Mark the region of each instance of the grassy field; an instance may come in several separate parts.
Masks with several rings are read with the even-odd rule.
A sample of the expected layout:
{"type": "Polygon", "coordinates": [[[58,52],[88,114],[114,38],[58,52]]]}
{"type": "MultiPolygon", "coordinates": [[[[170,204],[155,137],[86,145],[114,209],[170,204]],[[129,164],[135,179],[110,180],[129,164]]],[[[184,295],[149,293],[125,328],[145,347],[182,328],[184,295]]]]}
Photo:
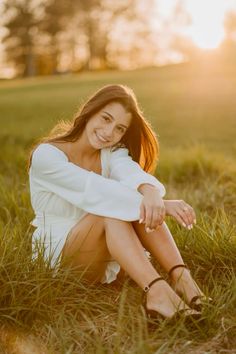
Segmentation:
{"type": "Polygon", "coordinates": [[[0,205],[0,281],[1,285],[0,300],[0,353],[26,353],[26,346],[29,353],[99,353],[159,354],[186,353],[201,354],[236,353],[236,281],[235,277],[236,255],[236,234],[235,230],[236,210],[236,165],[235,158],[236,106],[235,101],[236,69],[227,68],[184,65],[126,72],[87,73],[69,76],[0,82],[0,118],[1,122],[0,181],[1,194],[0,205]],[[195,207],[198,222],[192,231],[186,231],[169,218],[167,222],[186,262],[204,291],[215,299],[215,305],[206,307],[204,313],[208,320],[203,327],[189,329],[180,322],[171,326],[164,322],[150,330],[140,306],[141,289],[127,277],[124,282],[98,286],[87,284],[83,278],[61,270],[56,276],[40,258],[32,263],[30,251],[30,239],[33,229],[29,224],[33,217],[30,201],[26,163],[31,145],[40,137],[46,134],[58,119],[71,119],[80,104],[96,89],[107,83],[121,83],[131,86],[137,95],[146,116],[151,122],[159,138],[161,149],[160,161],[155,175],[166,185],[168,199],[183,199],[195,207]]]}

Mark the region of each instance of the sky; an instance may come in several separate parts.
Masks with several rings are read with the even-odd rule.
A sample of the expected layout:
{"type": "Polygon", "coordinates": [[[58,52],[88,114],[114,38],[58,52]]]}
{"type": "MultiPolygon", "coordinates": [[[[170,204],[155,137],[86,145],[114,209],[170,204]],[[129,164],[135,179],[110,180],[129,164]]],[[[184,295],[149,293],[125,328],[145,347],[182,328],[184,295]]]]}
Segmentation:
{"type": "MultiPolygon", "coordinates": [[[[160,36],[158,36],[157,43],[161,50],[161,54],[158,63],[163,64],[175,61],[177,62],[182,60],[177,54],[176,59],[168,50],[168,41],[171,40],[172,33],[178,33],[187,37],[198,47],[204,50],[217,48],[224,38],[224,23],[225,15],[230,11],[236,11],[236,0],[154,0],[156,3],[156,11],[152,19],[154,28],[158,29],[160,27],[160,23],[166,23],[166,27],[162,31],[160,36]],[[181,23],[181,17],[180,19],[180,23],[175,23],[176,19],[173,15],[175,7],[181,2],[185,11],[188,15],[188,22],[181,23]]],[[[12,69],[5,64],[3,60],[3,45],[1,45],[1,36],[3,32],[1,28],[1,24],[2,20],[0,20],[0,77],[10,77],[12,74],[12,69]]],[[[0,0],[0,10],[1,8],[2,0],[0,0]]]]}
{"type": "MultiPolygon", "coordinates": [[[[199,48],[206,49],[213,49],[219,46],[222,41],[224,37],[224,21],[226,13],[231,10],[236,11],[236,0],[183,0],[184,8],[190,16],[190,21],[189,25],[179,31],[185,35],[192,39],[192,40],[199,48]]],[[[178,0],[156,0],[158,10],[163,18],[168,18],[175,5],[178,3],[178,0]]]]}

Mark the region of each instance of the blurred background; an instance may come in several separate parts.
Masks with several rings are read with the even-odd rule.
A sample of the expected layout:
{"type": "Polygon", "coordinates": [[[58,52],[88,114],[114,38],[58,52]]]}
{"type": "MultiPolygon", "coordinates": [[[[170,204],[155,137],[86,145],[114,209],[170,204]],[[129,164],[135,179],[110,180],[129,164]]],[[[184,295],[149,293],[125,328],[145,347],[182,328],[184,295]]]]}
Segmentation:
{"type": "Polygon", "coordinates": [[[106,0],[0,0],[0,78],[24,77],[44,75],[49,75],[81,72],[86,70],[131,69],[191,61],[191,62],[208,61],[221,65],[231,65],[236,62],[236,0],[207,0],[203,1],[193,0],[123,0],[116,1],[106,0]]]}
{"type": "MultiPolygon", "coordinates": [[[[54,353],[165,353],[235,353],[236,342],[231,330],[235,329],[236,307],[235,303],[236,213],[235,201],[236,189],[236,0],[0,0],[0,222],[0,285],[0,320],[19,325],[36,335],[54,353]],[[119,297],[118,293],[97,288],[93,291],[81,292],[80,276],[66,281],[63,274],[57,278],[39,258],[38,263],[31,262],[31,236],[33,231],[30,222],[34,216],[30,199],[27,163],[32,147],[60,121],[70,121],[87,98],[104,85],[113,83],[128,85],[134,90],[145,118],[151,123],[160,143],[160,157],[155,174],[166,187],[166,199],[183,199],[195,208],[198,224],[190,231],[180,227],[172,218],[166,218],[183,256],[191,271],[214,299],[214,305],[206,311],[207,321],[201,332],[163,325],[150,335],[137,310],[138,292],[132,286],[119,297]]],[[[0,348],[3,335],[0,329],[0,348]]]]}
{"type": "Polygon", "coordinates": [[[0,141],[5,146],[7,142],[21,146],[29,146],[37,138],[46,134],[59,119],[65,120],[71,119],[85,99],[104,85],[114,83],[124,84],[132,87],[146,116],[151,123],[157,134],[164,152],[170,149],[171,153],[178,147],[186,151],[189,147],[202,145],[209,151],[235,156],[236,150],[235,134],[236,128],[236,111],[235,98],[236,74],[236,0],[123,0],[117,1],[103,0],[0,0],[0,35],[1,39],[0,52],[0,122],[1,126],[0,141]]]}

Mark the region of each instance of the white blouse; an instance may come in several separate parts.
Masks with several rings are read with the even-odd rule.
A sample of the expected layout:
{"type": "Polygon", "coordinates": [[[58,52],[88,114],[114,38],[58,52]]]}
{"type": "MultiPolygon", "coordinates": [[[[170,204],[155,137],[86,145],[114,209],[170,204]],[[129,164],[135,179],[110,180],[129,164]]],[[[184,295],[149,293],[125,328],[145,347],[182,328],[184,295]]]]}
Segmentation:
{"type": "Polygon", "coordinates": [[[144,183],[152,184],[158,188],[162,197],[165,195],[165,187],[153,176],[143,170],[129,155],[129,150],[123,147],[111,152],[111,148],[105,148],[101,150],[101,157],[102,175],[100,175],[82,168],[69,161],[67,155],[61,150],[55,146],[49,143],[41,143],[33,152],[29,173],[30,193],[31,203],[35,213],[35,217],[31,224],[37,228],[35,235],[40,238],[43,232],[52,241],[61,243],[55,255],[60,253],[69,231],[83,215],[90,213],[101,216],[116,218],[121,220],[130,221],[140,220],[140,205],[142,201],[143,195],[137,190],[140,185],[144,183]]]}

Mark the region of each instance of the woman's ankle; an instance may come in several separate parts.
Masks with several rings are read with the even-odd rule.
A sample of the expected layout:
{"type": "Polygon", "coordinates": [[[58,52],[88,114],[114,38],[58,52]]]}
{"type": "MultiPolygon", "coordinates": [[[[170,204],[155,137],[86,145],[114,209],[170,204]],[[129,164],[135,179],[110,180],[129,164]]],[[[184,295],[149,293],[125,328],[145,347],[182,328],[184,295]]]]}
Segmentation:
{"type": "Polygon", "coordinates": [[[175,276],[171,279],[172,285],[177,292],[183,294],[188,295],[187,297],[191,298],[192,297],[196,295],[201,295],[203,294],[201,290],[198,285],[192,277],[190,272],[186,269],[182,270],[182,275],[179,271],[179,274],[175,274],[175,276]]]}
{"type": "Polygon", "coordinates": [[[166,281],[164,280],[162,280],[157,282],[152,285],[147,293],[147,299],[155,298],[164,296],[168,289],[168,285],[166,281]]]}
{"type": "Polygon", "coordinates": [[[174,269],[171,273],[170,279],[171,277],[171,282],[175,284],[176,283],[181,279],[181,280],[185,280],[190,279],[192,278],[190,273],[189,269],[181,267],[174,269]]]}
{"type": "MultiPolygon", "coordinates": [[[[163,280],[154,284],[153,285],[149,290],[147,294],[147,303],[156,303],[160,305],[163,303],[165,303],[168,297],[168,300],[173,299],[170,301],[174,301],[178,300],[179,297],[170,286],[167,282],[163,280]]],[[[182,300],[180,299],[179,299],[180,301],[182,300]]]]}
{"type": "Polygon", "coordinates": [[[148,309],[150,309],[158,311],[164,315],[164,316],[171,317],[175,312],[179,310],[188,308],[188,306],[173,290],[169,285],[167,282],[163,281],[158,284],[159,285],[155,284],[156,285],[155,289],[153,284],[153,289],[150,288],[150,289],[147,294],[147,302],[146,304],[148,309]]]}

